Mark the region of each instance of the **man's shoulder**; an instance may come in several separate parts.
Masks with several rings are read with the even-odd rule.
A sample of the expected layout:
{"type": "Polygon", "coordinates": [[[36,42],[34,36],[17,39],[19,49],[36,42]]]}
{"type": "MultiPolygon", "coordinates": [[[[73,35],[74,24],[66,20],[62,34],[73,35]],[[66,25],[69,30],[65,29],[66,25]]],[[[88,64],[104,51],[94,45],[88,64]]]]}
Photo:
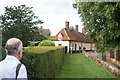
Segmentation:
{"type": "Polygon", "coordinates": [[[19,72],[18,78],[27,78],[27,72],[26,68],[24,64],[22,64],[19,72]]]}
{"type": "Polygon", "coordinates": [[[21,68],[24,69],[26,69],[25,65],[21,63],[19,64],[21,64],[21,68]]]}
{"type": "Polygon", "coordinates": [[[0,60],[0,65],[2,65],[4,61],[3,59],[1,62],[0,60]]]}

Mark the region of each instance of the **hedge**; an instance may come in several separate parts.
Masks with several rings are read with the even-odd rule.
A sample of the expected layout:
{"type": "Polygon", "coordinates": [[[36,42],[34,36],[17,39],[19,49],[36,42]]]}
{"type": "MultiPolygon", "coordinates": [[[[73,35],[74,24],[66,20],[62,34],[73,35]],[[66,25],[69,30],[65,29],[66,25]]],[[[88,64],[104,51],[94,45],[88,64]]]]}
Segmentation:
{"type": "Polygon", "coordinates": [[[55,46],[55,43],[50,40],[42,40],[44,41],[40,42],[38,46],[55,46]]]}
{"type": "Polygon", "coordinates": [[[55,75],[60,71],[63,61],[64,57],[65,49],[64,47],[57,47],[49,46],[51,47],[46,46],[46,47],[44,46],[40,47],[42,46],[38,46],[36,47],[26,47],[23,53],[23,57],[21,61],[24,65],[25,64],[26,67],[28,72],[28,78],[55,78],[55,75]]]}
{"type": "Polygon", "coordinates": [[[0,61],[4,60],[6,56],[6,52],[4,47],[0,47],[0,57],[2,57],[2,59],[0,61]]]}

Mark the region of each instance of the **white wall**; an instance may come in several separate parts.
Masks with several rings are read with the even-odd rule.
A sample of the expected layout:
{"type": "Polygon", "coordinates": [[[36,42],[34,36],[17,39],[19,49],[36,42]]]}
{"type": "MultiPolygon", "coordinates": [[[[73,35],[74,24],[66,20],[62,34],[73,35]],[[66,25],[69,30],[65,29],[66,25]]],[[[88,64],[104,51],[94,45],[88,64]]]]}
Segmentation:
{"type": "Polygon", "coordinates": [[[85,49],[87,50],[91,50],[92,46],[91,48],[92,44],[90,43],[83,43],[83,47],[87,48],[85,49]]]}
{"type": "Polygon", "coordinates": [[[70,46],[71,48],[72,46],[74,51],[75,49],[75,43],[76,45],[76,50],[79,50],[79,47],[85,47],[87,51],[88,50],[91,50],[91,46],[92,46],[92,50],[94,50],[94,44],[91,45],[91,43],[84,43],[71,41],[52,41],[56,44],[54,45],[57,46],[60,44],[63,46],[67,46],[67,52],[69,53],[70,46]]]}
{"type": "Polygon", "coordinates": [[[87,43],[83,43],[83,46],[86,47],[86,50],[95,50],[95,44],[87,43]]]}
{"type": "Polygon", "coordinates": [[[70,42],[70,48],[73,44],[73,50],[75,50],[75,43],[76,45],[76,50],[79,50],[79,47],[85,47],[87,51],[88,50],[91,50],[92,47],[92,50],[96,50],[94,48],[94,44],[88,43],[75,42],[70,42]]]}
{"type": "Polygon", "coordinates": [[[81,47],[81,42],[70,42],[70,47],[73,47],[73,50],[75,50],[75,43],[76,45],[76,50],[79,50],[79,47],[81,47]]]}
{"type": "Polygon", "coordinates": [[[67,46],[67,50],[68,48],[67,52],[69,53],[69,41],[53,41],[55,44],[55,46],[59,46],[57,45],[62,44],[62,46],[67,46]]]}
{"type": "Polygon", "coordinates": [[[95,50],[95,44],[92,44],[92,50],[95,50]]]}
{"type": "Polygon", "coordinates": [[[92,48],[93,51],[94,47],[93,44],[89,43],[85,43],[77,42],[70,42],[70,46],[74,45],[73,48],[74,51],[75,49],[75,43],[76,45],[76,50],[79,50],[79,47],[85,47],[87,51],[88,50],[92,50],[90,49],[92,48]],[[91,46],[92,46],[92,47],[91,47],[91,46]]]}

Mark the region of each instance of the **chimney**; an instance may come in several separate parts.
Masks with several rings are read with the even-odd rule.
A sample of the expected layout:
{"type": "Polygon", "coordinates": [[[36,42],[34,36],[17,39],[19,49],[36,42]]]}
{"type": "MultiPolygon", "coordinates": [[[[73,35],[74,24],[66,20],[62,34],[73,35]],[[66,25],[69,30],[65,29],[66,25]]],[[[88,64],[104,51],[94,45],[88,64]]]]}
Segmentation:
{"type": "Polygon", "coordinates": [[[69,29],[69,22],[67,20],[65,23],[65,28],[68,29],[69,29]]]}
{"type": "Polygon", "coordinates": [[[85,34],[86,34],[84,27],[82,29],[82,33],[85,34]]]}
{"type": "Polygon", "coordinates": [[[78,25],[75,25],[75,29],[78,33],[78,25]]]}

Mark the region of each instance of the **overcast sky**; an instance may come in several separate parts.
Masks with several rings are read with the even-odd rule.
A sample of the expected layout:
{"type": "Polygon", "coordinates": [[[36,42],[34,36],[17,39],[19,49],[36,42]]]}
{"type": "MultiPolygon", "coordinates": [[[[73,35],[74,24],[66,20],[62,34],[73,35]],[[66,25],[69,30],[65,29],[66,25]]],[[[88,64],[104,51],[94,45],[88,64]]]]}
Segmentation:
{"type": "MultiPolygon", "coordinates": [[[[51,33],[51,35],[55,36],[61,29],[65,27],[65,21],[69,21],[70,22],[70,26],[71,26],[79,25],[79,29],[80,33],[83,26],[80,18],[79,17],[78,13],[77,15],[77,11],[75,8],[74,10],[72,4],[76,1],[74,0],[0,0],[0,14],[4,14],[4,7],[9,6],[16,6],[20,5],[25,4],[26,6],[33,7],[33,11],[37,17],[38,15],[39,17],[39,19],[45,22],[42,24],[43,28],[48,29],[50,29],[51,33]]],[[[40,25],[39,25],[37,26],[42,26],[40,25]]]]}

